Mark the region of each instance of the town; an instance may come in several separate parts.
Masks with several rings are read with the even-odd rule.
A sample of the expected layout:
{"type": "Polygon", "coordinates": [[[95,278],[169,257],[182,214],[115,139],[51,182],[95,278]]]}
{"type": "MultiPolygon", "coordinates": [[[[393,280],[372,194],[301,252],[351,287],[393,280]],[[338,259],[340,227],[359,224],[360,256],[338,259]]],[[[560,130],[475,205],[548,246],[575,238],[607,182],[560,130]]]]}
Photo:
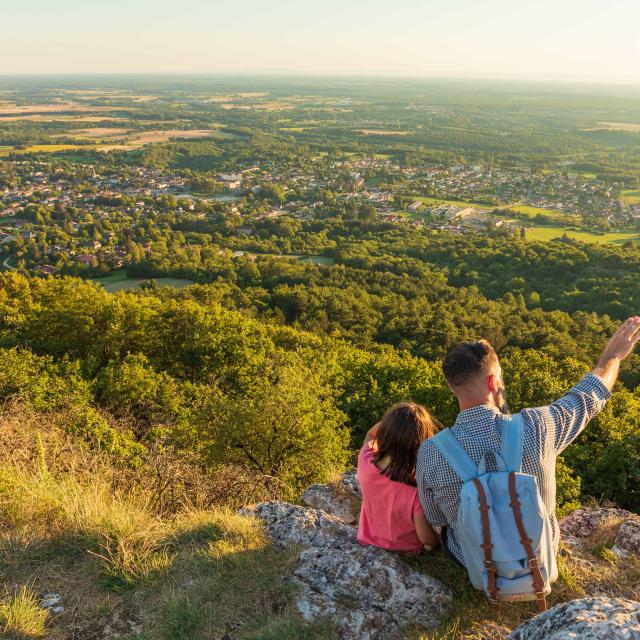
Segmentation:
{"type": "MultiPolygon", "coordinates": [[[[627,204],[620,197],[620,186],[570,172],[563,166],[556,172],[535,173],[525,168],[517,170],[495,169],[481,165],[444,167],[436,165],[408,166],[382,159],[337,160],[319,157],[298,169],[272,162],[252,165],[234,172],[217,174],[204,185],[200,179],[183,171],[170,172],[144,167],[123,167],[109,173],[91,164],[60,165],[53,162],[19,159],[6,162],[0,197],[0,243],[3,268],[25,269],[45,275],[60,273],[105,273],[119,269],[153,251],[154,235],[149,221],[170,211],[184,221],[222,215],[239,233],[252,234],[252,222],[286,215],[302,221],[352,215],[357,219],[458,233],[525,233],[538,224],[565,222],[579,227],[587,221],[596,228],[629,227],[640,219],[640,204],[627,204]]],[[[233,249],[233,243],[222,241],[218,250],[233,249]]]]}

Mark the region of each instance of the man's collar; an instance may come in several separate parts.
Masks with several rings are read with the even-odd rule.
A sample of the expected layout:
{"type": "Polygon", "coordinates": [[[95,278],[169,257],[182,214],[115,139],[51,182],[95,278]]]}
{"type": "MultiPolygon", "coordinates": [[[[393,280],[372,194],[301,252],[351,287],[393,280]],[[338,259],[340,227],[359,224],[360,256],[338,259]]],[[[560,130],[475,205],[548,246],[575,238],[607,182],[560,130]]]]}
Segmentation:
{"type": "Polygon", "coordinates": [[[500,411],[495,405],[489,404],[483,404],[460,411],[455,422],[456,425],[463,425],[473,421],[488,417],[494,417],[502,413],[500,411]]]}

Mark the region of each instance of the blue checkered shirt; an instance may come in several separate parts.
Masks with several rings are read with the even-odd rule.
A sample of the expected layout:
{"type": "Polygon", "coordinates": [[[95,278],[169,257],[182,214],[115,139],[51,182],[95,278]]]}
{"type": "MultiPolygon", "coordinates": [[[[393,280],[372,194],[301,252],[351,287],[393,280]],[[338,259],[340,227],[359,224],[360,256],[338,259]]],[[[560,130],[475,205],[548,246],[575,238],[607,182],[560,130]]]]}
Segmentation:
{"type": "MultiPolygon", "coordinates": [[[[579,435],[589,422],[603,407],[611,395],[604,383],[594,374],[587,374],[579,383],[558,401],[548,406],[523,410],[524,438],[522,472],[535,476],[544,503],[550,516],[554,543],[557,549],[559,542],[559,529],[555,514],[556,500],[556,457],[579,435]]],[[[463,483],[431,441],[426,440],[419,450],[416,472],[419,495],[428,521],[435,527],[447,527],[447,545],[451,553],[464,565],[464,558],[458,542],[456,530],[460,491],[463,483]]],[[[489,451],[499,453],[501,444],[500,429],[501,425],[500,412],[495,406],[481,405],[460,412],[451,431],[475,463],[479,463],[484,454],[489,451]]]]}

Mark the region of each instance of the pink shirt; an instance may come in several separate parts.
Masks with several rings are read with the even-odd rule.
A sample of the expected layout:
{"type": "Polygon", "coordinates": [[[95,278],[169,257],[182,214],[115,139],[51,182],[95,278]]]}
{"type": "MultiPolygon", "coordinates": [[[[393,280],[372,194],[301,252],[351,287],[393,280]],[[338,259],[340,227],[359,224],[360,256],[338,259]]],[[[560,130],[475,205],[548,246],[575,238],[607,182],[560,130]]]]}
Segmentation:
{"type": "Polygon", "coordinates": [[[362,506],[357,535],[358,542],[365,545],[374,545],[385,549],[418,553],[424,548],[418,537],[414,522],[414,515],[424,513],[419,500],[417,488],[392,480],[376,467],[370,443],[365,443],[358,456],[357,474],[363,496],[362,506]]]}

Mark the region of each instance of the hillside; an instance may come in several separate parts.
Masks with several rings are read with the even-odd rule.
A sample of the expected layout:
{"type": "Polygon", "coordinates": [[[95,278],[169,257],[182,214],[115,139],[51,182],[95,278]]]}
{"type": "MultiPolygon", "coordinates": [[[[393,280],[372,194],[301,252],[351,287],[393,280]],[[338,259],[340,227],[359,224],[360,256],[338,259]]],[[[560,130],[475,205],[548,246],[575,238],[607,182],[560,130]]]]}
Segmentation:
{"type": "MultiPolygon", "coordinates": [[[[193,486],[184,488],[182,475],[170,472],[162,480],[163,489],[173,500],[159,500],[153,474],[164,466],[160,457],[154,469],[123,469],[110,455],[93,453],[59,428],[51,428],[51,416],[27,410],[20,402],[10,402],[0,411],[1,503],[0,577],[6,589],[0,601],[0,622],[6,638],[37,638],[89,640],[122,638],[156,640],[282,640],[357,637],[389,637],[396,620],[412,624],[428,602],[431,609],[427,619],[438,626],[430,631],[409,625],[398,635],[413,640],[484,639],[506,638],[510,630],[536,613],[531,605],[507,605],[497,617],[482,596],[468,586],[465,573],[438,552],[415,559],[394,558],[378,549],[355,574],[340,571],[341,564],[358,562],[358,554],[371,554],[364,548],[350,550],[349,526],[326,514],[322,536],[309,543],[309,523],[297,534],[296,518],[314,519],[315,510],[301,507],[277,507],[269,517],[267,507],[256,512],[267,518],[268,527],[247,512],[242,516],[213,501],[207,508],[197,506],[198,501],[218,495],[205,478],[194,478],[193,486]],[[300,555],[306,544],[321,552],[324,547],[332,560],[332,589],[351,594],[326,621],[305,622],[298,611],[324,570],[317,558],[302,571],[300,555]],[[370,603],[370,593],[380,592],[380,576],[388,573],[399,594],[390,608],[370,603]],[[362,613],[362,635],[352,626],[362,613]],[[401,586],[419,579],[413,593],[401,586]],[[290,509],[299,509],[299,516],[288,516],[290,509]]],[[[624,597],[637,600],[640,562],[636,554],[622,560],[610,550],[624,516],[613,511],[592,510],[593,518],[571,517],[563,527],[572,546],[565,545],[560,559],[561,577],[552,594],[551,605],[590,595],[624,597]]]]}
{"type": "MultiPolygon", "coordinates": [[[[119,638],[228,640],[345,637],[340,625],[362,610],[368,582],[328,581],[337,585],[327,620],[317,614],[329,605],[314,595],[312,608],[300,605],[306,585],[359,559],[352,545],[353,530],[339,521],[297,505],[309,485],[325,485],[350,466],[363,432],[394,402],[410,398],[427,404],[446,425],[456,413],[437,358],[441,344],[422,345],[429,360],[380,342],[359,343],[349,332],[309,331],[281,319],[221,305],[215,293],[220,283],[177,290],[151,286],[135,292],[112,292],[74,278],[46,279],[0,273],[0,470],[0,576],[4,585],[0,615],[7,637],[100,640],[119,638]],[[273,517],[255,519],[269,510],[238,512],[242,507],[275,500],[276,513],[300,513],[304,523],[326,518],[331,530],[343,531],[342,564],[323,560],[336,554],[300,540],[274,538],[273,517]],[[312,574],[300,579],[302,561],[308,562],[312,574]]],[[[613,323],[609,318],[540,310],[530,319],[524,309],[504,316],[508,339],[501,352],[512,408],[545,403],[560,395],[589,368],[589,352],[599,347],[613,323]],[[526,348],[525,337],[537,321],[540,331],[555,327],[555,341],[538,349],[526,348]]],[[[605,498],[633,512],[639,510],[640,398],[631,363],[612,401],[559,463],[558,499],[561,516],[605,498]]],[[[425,640],[501,638],[534,613],[529,607],[507,607],[497,619],[480,596],[469,589],[463,573],[438,553],[414,560],[371,558],[393,568],[401,586],[431,585],[443,600],[425,622],[435,630],[403,629],[400,623],[423,620],[419,606],[404,598],[393,616],[385,602],[378,603],[374,619],[393,623],[405,637],[425,640]]],[[[622,561],[613,551],[629,513],[605,512],[592,526],[571,534],[583,541],[562,553],[561,580],[554,590],[554,604],[589,595],[637,599],[640,569],[635,551],[622,561]]],[[[464,333],[483,335],[490,324],[477,309],[465,319],[464,333]]],[[[461,326],[462,318],[450,310],[442,325],[461,326]]],[[[495,310],[516,309],[521,302],[496,302],[495,310]]],[[[328,267],[309,266],[313,273],[328,276],[328,267]]],[[[287,518],[282,525],[289,531],[297,531],[287,518]]]]}

